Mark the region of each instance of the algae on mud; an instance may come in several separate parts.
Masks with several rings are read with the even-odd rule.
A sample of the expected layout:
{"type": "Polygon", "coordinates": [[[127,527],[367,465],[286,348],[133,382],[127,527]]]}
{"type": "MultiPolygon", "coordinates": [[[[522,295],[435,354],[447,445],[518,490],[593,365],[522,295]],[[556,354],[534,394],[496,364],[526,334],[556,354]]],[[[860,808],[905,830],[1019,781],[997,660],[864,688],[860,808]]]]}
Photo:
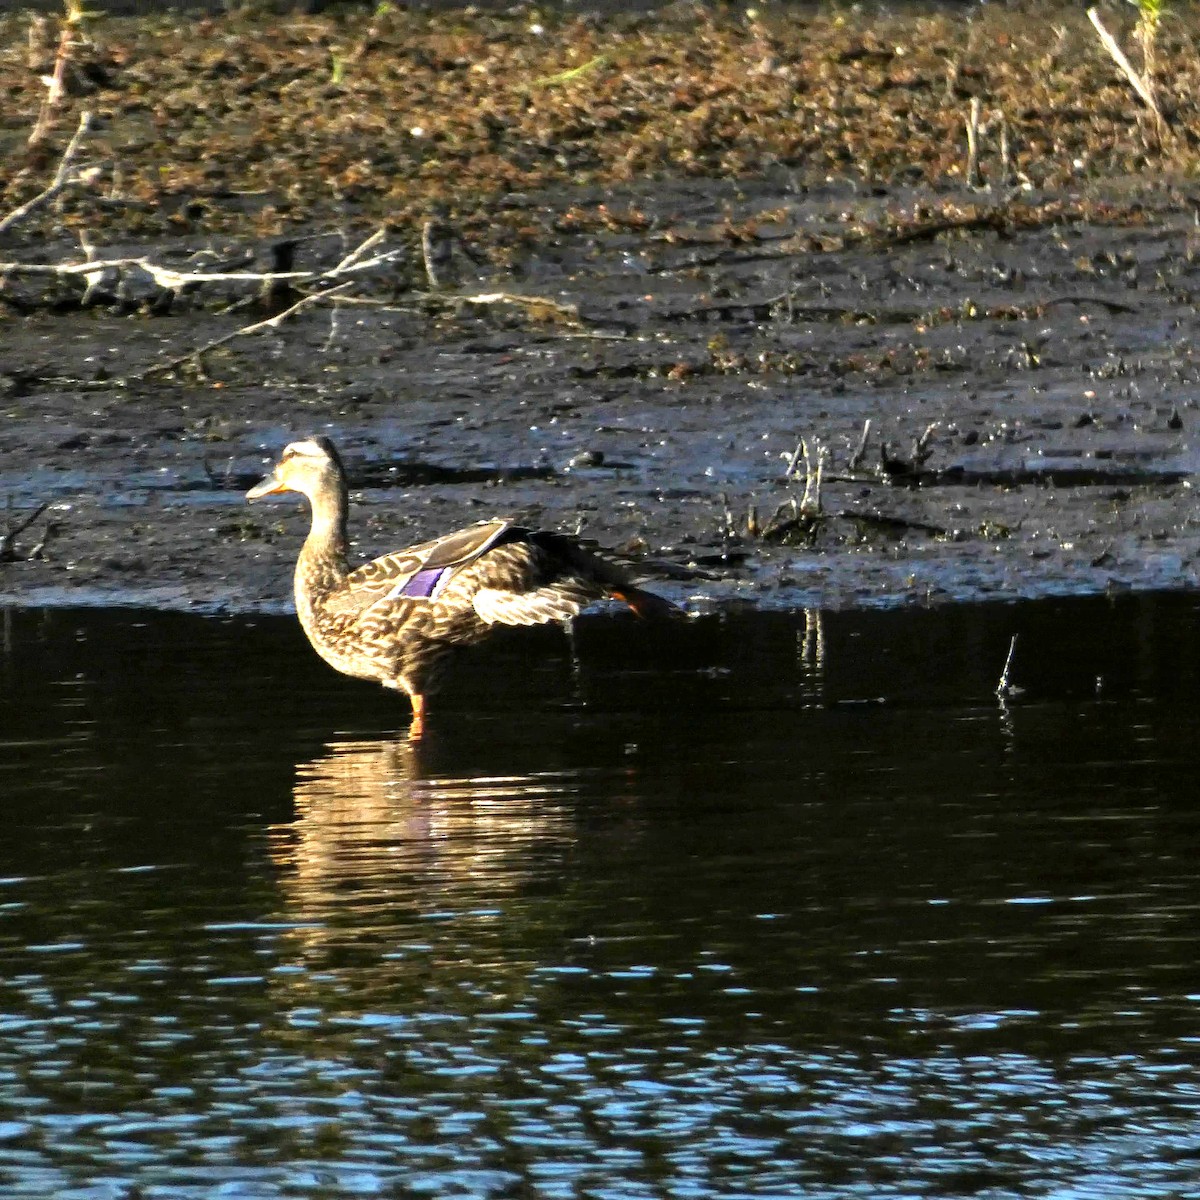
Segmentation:
{"type": "Polygon", "coordinates": [[[193,286],[165,296],[118,273],[84,303],[83,283],[8,275],[0,288],[0,483],[16,521],[49,500],[52,537],[36,524],[8,546],[0,593],[9,602],[133,601],[252,608],[283,597],[302,518],[243,512],[237,490],[292,435],[331,431],[347,446],[367,513],[364,557],[497,511],[571,529],[677,564],[675,594],[818,605],[1194,584],[1198,543],[1191,499],[1195,383],[1194,76],[1190,14],[1164,27],[1158,50],[1160,92],[1178,135],[1162,146],[1140,128],[1135,102],[1074,9],[866,12],[671,8],[654,13],[581,16],[473,12],[106,20],[93,27],[95,68],[60,117],[59,141],[21,159],[43,86],[21,38],[1,38],[2,148],[20,166],[0,181],[3,212],[43,188],[82,106],[103,118],[84,155],[88,179],[9,233],[0,253],[9,262],[81,261],[80,232],[107,257],[144,257],[182,271],[213,261],[266,269],[285,251],[298,270],[325,271],[376,227],[401,255],[357,290],[196,359],[189,353],[279,310],[247,285],[193,286]],[[801,436],[831,449],[822,514],[796,546],[754,536],[800,487],[784,471],[801,436]],[[972,95],[983,99],[983,191],[965,188],[963,116],[972,95]],[[420,241],[435,223],[454,254],[437,291],[427,282],[420,241]],[[927,459],[916,474],[893,467],[931,425],[927,459]],[[868,472],[846,470],[866,419],[873,423],[868,472]]]}

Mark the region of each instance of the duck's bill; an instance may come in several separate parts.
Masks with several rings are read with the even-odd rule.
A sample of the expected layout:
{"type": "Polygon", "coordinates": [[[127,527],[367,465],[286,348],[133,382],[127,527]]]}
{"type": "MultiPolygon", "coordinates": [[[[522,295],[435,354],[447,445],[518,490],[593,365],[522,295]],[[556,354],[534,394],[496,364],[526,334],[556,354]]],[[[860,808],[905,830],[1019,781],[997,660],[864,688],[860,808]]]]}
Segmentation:
{"type": "Polygon", "coordinates": [[[288,490],[286,486],[276,475],[272,474],[250,489],[246,494],[246,498],[252,501],[270,495],[283,492],[288,490]]]}

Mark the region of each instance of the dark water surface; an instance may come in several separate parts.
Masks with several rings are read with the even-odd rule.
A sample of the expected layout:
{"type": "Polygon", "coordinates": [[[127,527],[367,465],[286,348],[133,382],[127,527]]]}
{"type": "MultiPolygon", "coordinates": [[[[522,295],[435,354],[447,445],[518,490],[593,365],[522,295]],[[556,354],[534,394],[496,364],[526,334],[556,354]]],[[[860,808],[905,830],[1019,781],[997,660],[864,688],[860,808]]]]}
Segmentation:
{"type": "Polygon", "coordinates": [[[409,748],[403,702],[330,673],[304,647],[293,622],[74,611],[6,613],[0,664],[0,1195],[13,1198],[441,1196],[594,1197],[1153,1197],[1200,1194],[1200,807],[1197,803],[1200,600],[1181,595],[894,612],[711,617],[658,629],[604,615],[580,623],[573,651],[556,631],[508,636],[479,654],[438,706],[427,745],[409,748]],[[1011,633],[1020,633],[1013,679],[1027,690],[1005,709],[991,694],[1011,633]]]}

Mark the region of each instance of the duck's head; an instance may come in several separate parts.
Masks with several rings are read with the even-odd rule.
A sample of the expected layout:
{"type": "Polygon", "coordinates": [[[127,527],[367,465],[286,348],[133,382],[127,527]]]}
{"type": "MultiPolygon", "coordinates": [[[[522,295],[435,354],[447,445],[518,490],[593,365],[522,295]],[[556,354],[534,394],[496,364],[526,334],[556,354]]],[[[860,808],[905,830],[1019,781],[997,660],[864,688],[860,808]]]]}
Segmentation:
{"type": "Polygon", "coordinates": [[[246,493],[247,499],[252,501],[270,495],[288,491],[296,491],[311,498],[330,489],[336,491],[344,485],[344,467],[332,442],[326,437],[315,437],[291,443],[284,448],[271,474],[246,493]]]}

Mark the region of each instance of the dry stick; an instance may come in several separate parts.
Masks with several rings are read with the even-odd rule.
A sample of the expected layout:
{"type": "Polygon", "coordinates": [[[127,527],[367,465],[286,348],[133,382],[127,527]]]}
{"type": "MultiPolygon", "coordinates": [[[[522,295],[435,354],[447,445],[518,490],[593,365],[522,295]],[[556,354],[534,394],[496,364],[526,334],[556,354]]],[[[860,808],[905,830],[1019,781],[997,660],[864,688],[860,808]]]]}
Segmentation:
{"type": "Polygon", "coordinates": [[[363,255],[384,240],[387,235],[387,226],[382,226],[363,241],[337,264],[333,269],[334,274],[348,270],[360,261],[363,255]]]}
{"type": "Polygon", "coordinates": [[[54,179],[48,187],[12,212],[0,221],[0,235],[6,232],[38,208],[56,197],[70,183],[70,168],[79,148],[90,129],[93,115],[89,109],[80,114],[78,127],[69,142],[60,160],[54,179]]]}
{"type": "Polygon", "coordinates": [[[805,488],[800,504],[800,512],[805,515],[816,516],[822,512],[822,503],[821,490],[826,454],[825,448],[815,441],[811,447],[806,439],[801,442],[805,471],[805,488]]]}
{"type": "Polygon", "coordinates": [[[1013,692],[1009,682],[1011,669],[1018,637],[1015,633],[1012,637],[1000,679],[995,690],[995,694],[998,698],[1003,699],[1013,692]]]}
{"type": "Polygon", "coordinates": [[[139,269],[151,277],[163,289],[175,289],[197,284],[235,282],[267,284],[278,282],[319,283],[350,274],[359,274],[388,263],[400,255],[402,250],[396,249],[347,266],[340,264],[328,270],[320,271],[241,272],[237,271],[179,271],[157,264],[145,257],[108,259],[56,264],[0,262],[0,273],[19,275],[90,275],[97,271],[139,269]]]}
{"type": "Polygon", "coordinates": [[[746,521],[746,531],[747,537],[753,540],[759,538],[761,531],[761,526],[759,520],[757,505],[753,502],[748,505],[746,521]]]}
{"type": "Polygon", "coordinates": [[[864,421],[862,432],[856,447],[848,461],[848,470],[857,470],[861,465],[865,457],[872,423],[870,417],[864,421]]]}
{"type": "Polygon", "coordinates": [[[805,443],[802,438],[797,444],[794,451],[790,456],[782,455],[780,457],[787,457],[787,466],[785,470],[785,480],[791,478],[796,474],[799,463],[804,452],[805,443]]]}
{"type": "Polygon", "coordinates": [[[1093,7],[1088,9],[1087,16],[1095,28],[1104,46],[1138,95],[1154,115],[1161,130],[1167,128],[1167,124],[1154,95],[1151,81],[1138,72],[1129,61],[1114,38],[1103,24],[1097,9],[1093,7]]]}
{"type": "Polygon", "coordinates": [[[563,319],[578,323],[580,319],[578,306],[553,301],[545,297],[506,292],[494,292],[490,293],[441,294],[427,293],[425,298],[452,304],[457,308],[467,304],[508,304],[525,307],[530,310],[548,310],[563,319]]]}
{"type": "Polygon", "coordinates": [[[931,422],[920,436],[913,443],[911,456],[914,467],[920,467],[931,456],[931,452],[928,448],[931,437],[941,422],[931,422]]]}
{"type": "Polygon", "coordinates": [[[38,519],[49,507],[49,503],[45,502],[39,505],[32,514],[14,524],[12,517],[12,497],[10,493],[7,501],[8,515],[8,527],[6,531],[0,538],[0,562],[13,562],[18,561],[15,545],[16,539],[38,519]]]}
{"type": "Polygon", "coordinates": [[[970,103],[969,116],[966,127],[968,150],[966,169],[966,183],[968,187],[976,187],[978,182],[978,142],[981,111],[981,103],[978,97],[972,97],[970,103]]]}
{"type": "Polygon", "coordinates": [[[431,219],[425,221],[422,229],[421,244],[423,263],[428,283],[431,290],[439,290],[441,283],[437,271],[437,260],[440,256],[440,249],[435,241],[435,235],[438,229],[438,223],[431,219]]]}
{"type": "MultiPolygon", "coordinates": [[[[97,270],[86,274],[85,279],[86,284],[84,293],[79,302],[80,307],[86,307],[91,304],[97,292],[104,282],[107,273],[101,270],[97,270]]],[[[78,235],[85,257],[90,261],[95,259],[95,247],[86,230],[79,230],[78,235]]]]}
{"type": "Polygon", "coordinates": [[[71,50],[76,44],[74,38],[73,21],[68,17],[61,29],[55,60],[51,76],[45,80],[47,87],[47,93],[43,100],[36,123],[27,141],[28,146],[34,146],[40,143],[45,136],[50,124],[51,115],[66,95],[66,69],[71,57],[71,50]]]}
{"type": "Polygon", "coordinates": [[[276,329],[285,320],[303,308],[331,297],[353,285],[349,281],[336,287],[320,292],[307,294],[288,308],[274,316],[240,328],[186,353],[149,367],[140,372],[123,377],[125,381],[138,380],[173,369],[189,361],[198,361],[205,354],[235,339],[269,329],[276,329]]]}
{"type": "Polygon", "coordinates": [[[733,513],[731,507],[729,498],[727,493],[723,491],[719,494],[722,505],[723,513],[722,537],[727,541],[735,540],[737,536],[733,513]]]}

